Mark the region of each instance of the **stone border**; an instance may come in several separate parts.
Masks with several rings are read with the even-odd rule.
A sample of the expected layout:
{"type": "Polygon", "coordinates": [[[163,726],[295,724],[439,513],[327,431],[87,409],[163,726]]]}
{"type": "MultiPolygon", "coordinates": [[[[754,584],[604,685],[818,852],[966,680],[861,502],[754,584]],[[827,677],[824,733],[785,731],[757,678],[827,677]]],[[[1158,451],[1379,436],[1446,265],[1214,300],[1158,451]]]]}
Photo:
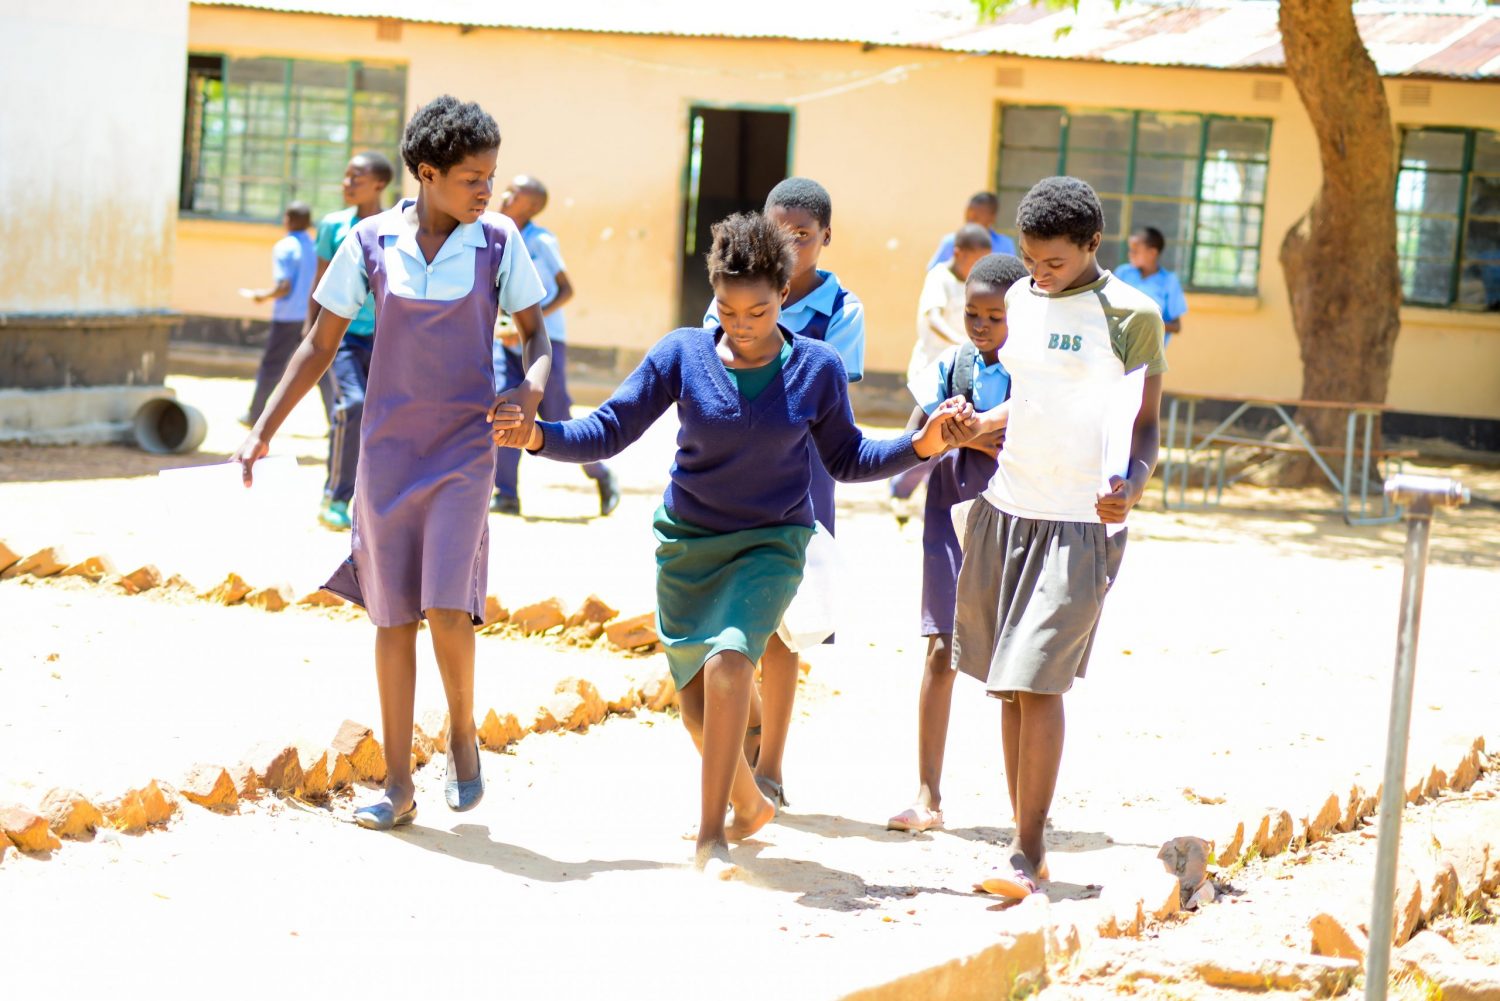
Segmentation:
{"type": "MultiPolygon", "coordinates": [[[[65,555],[60,547],[47,547],[23,557],[0,540],[0,581],[24,576],[40,581],[71,577],[131,595],[160,590],[192,593],[201,601],[227,606],[243,604],[272,614],[294,606],[318,610],[343,610],[346,614],[363,615],[363,610],[328,591],[317,590],[299,598],[286,586],[255,587],[232,571],[218,585],[200,593],[181,575],[166,577],[155,565],[147,564],[126,574],[119,573],[114,562],[106,555],[95,555],[76,561],[65,555]]],[[[611,649],[624,653],[654,654],[660,651],[654,611],[621,619],[619,611],[592,594],[571,614],[556,596],[510,611],[494,595],[486,596],[485,622],[475,629],[481,634],[534,637],[551,636],[571,647],[593,647],[603,638],[611,649]]]]}

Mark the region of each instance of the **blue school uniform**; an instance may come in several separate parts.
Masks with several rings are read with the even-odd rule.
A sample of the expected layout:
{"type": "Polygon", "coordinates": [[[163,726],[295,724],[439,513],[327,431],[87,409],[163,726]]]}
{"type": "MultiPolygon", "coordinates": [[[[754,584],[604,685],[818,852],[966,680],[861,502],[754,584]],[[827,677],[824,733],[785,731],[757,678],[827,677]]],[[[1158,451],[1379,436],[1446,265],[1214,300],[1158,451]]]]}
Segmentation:
{"type": "MultiPolygon", "coordinates": [[[[1181,318],[1188,310],[1184,290],[1176,273],[1165,269],[1159,269],[1148,276],[1143,275],[1138,267],[1127,263],[1114,270],[1114,274],[1123,281],[1146,294],[1158,305],[1164,323],[1171,323],[1181,318]]],[[[1164,335],[1164,345],[1170,341],[1171,333],[1164,335]]]]}
{"type": "MultiPolygon", "coordinates": [[[[950,514],[953,505],[979,497],[996,471],[996,460],[984,452],[970,448],[959,448],[943,454],[933,465],[924,506],[921,617],[921,636],[951,635],[954,629],[957,581],[963,554],[950,514]]],[[[963,350],[958,345],[945,350],[933,365],[908,385],[923,410],[930,414],[956,390],[953,368],[963,350]]],[[[970,401],[978,412],[989,411],[1002,404],[1010,397],[1010,375],[999,361],[989,365],[976,352],[973,362],[970,401]]]]}
{"type": "MultiPolygon", "coordinates": [[[[801,300],[782,309],[779,322],[785,329],[800,336],[824,342],[833,347],[842,363],[849,383],[858,382],[863,378],[865,350],[864,306],[856,295],[842,286],[834,273],[819,269],[820,284],[801,300]]],[[[811,489],[816,520],[832,535],[835,527],[834,480],[823,466],[817,453],[812,451],[809,458],[811,465],[811,489]]],[[[715,300],[710,300],[704,319],[704,328],[716,329],[720,326],[715,300]]]]}

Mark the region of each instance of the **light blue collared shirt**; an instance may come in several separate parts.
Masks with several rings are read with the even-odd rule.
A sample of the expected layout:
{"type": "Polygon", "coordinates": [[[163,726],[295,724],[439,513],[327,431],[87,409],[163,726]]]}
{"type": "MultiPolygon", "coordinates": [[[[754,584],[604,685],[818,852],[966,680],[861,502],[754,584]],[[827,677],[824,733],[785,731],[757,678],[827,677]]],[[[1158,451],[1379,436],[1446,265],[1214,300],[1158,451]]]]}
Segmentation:
{"type": "Polygon", "coordinates": [[[278,284],[283,281],[290,282],[290,291],[287,296],[273,300],[272,321],[289,322],[306,320],[308,295],[316,272],[317,258],[312,240],[304,230],[281,237],[273,247],[273,281],[278,284]]]}
{"type": "Polygon", "coordinates": [[[1169,323],[1181,318],[1188,310],[1183,288],[1176,273],[1165,269],[1159,269],[1146,277],[1136,266],[1126,263],[1112,270],[1117,277],[1146,294],[1158,304],[1164,322],[1169,323]]]}
{"type": "MultiPolygon", "coordinates": [[[[948,348],[939,355],[938,359],[909,383],[908,388],[924,411],[930,415],[948,396],[949,373],[955,363],[960,347],[955,345],[948,348]]],[[[975,410],[982,412],[990,410],[1004,403],[1009,393],[1010,375],[998,360],[992,365],[986,365],[982,355],[976,355],[974,363],[972,402],[975,410]]]]}
{"type": "MultiPolygon", "coordinates": [[[[836,275],[820,269],[817,273],[822,279],[822,283],[800,301],[781,309],[779,323],[793,333],[800,333],[816,315],[829,317],[825,341],[837,351],[844,365],[849,383],[858,382],[863,378],[865,349],[864,311],[862,303],[852,291],[846,290],[842,305],[835,314],[834,301],[841,286],[836,275]]],[[[715,299],[710,299],[702,326],[711,330],[720,326],[715,299]]]]}
{"type": "MultiPolygon", "coordinates": [[[[458,225],[429,264],[416,241],[416,224],[404,217],[415,201],[407,198],[391,209],[361,221],[355,229],[376,226],[390,292],[403,298],[450,301],[465,297],[474,291],[476,249],[487,245],[486,229],[478,222],[458,225]]],[[[500,309],[513,313],[539,303],[545,292],[525,248],[513,221],[499,213],[486,213],[483,219],[507,234],[501,262],[494,279],[500,309]]],[[[318,304],[347,319],[356,316],[370,291],[363,255],[352,231],[335,253],[314,295],[318,304]]]]}
{"type": "MultiPolygon", "coordinates": [[[[956,233],[950,233],[943,237],[936,251],[926,267],[928,271],[947,261],[952,260],[954,256],[956,237],[956,233]]],[[[1014,243],[1010,237],[996,231],[990,230],[992,253],[1001,253],[1015,255],[1016,251],[1014,243]]]]}

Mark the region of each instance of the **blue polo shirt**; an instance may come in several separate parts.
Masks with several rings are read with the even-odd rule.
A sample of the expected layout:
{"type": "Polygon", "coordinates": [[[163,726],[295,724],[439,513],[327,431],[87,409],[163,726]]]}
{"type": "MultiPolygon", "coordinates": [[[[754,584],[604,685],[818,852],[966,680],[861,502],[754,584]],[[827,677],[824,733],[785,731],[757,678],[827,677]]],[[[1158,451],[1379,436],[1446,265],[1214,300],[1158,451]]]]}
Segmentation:
{"type": "Polygon", "coordinates": [[[305,231],[298,231],[282,237],[273,247],[273,282],[278,285],[283,281],[290,282],[291,291],[287,296],[272,300],[272,322],[301,322],[306,320],[308,299],[316,273],[317,258],[312,240],[305,231]]]}
{"type": "MultiPolygon", "coordinates": [[[[326,262],[331,262],[350,231],[359,221],[356,207],[349,208],[328,214],[319,223],[317,229],[317,257],[326,262]]],[[[350,323],[346,333],[358,336],[371,336],[375,329],[374,297],[369,297],[350,323]]]]}
{"type": "MultiPolygon", "coordinates": [[[[549,230],[530,221],[519,231],[544,291],[544,297],[538,305],[544,309],[556,298],[559,288],[556,276],[566,270],[557,237],[549,230]]],[[[556,343],[566,343],[566,326],[563,309],[559,309],[544,317],[544,327],[550,341],[556,343]]],[[[521,354],[520,346],[504,348],[516,357],[521,354]]]]}
{"type": "MultiPolygon", "coordinates": [[[[390,293],[406,298],[445,301],[460,299],[475,292],[475,249],[485,247],[489,241],[480,222],[456,226],[429,264],[416,241],[416,226],[405,219],[405,213],[415,202],[407,198],[393,208],[360,222],[361,226],[377,226],[390,293]]],[[[344,318],[355,317],[371,297],[365,262],[356,240],[345,239],[328,267],[313,297],[321,306],[344,318]]],[[[513,222],[502,215],[486,212],[485,221],[506,231],[507,237],[495,281],[500,309],[513,313],[540,302],[543,289],[530,262],[513,222]]]]}
{"type": "MultiPolygon", "coordinates": [[[[936,361],[908,383],[908,388],[924,411],[931,415],[948,396],[949,374],[961,348],[955,344],[942,352],[936,361]]],[[[976,354],[974,362],[972,401],[976,411],[984,412],[999,406],[1008,398],[1011,380],[1007,371],[998,360],[992,365],[986,365],[981,354],[976,354]]]]}
{"type": "MultiPolygon", "coordinates": [[[[842,302],[835,309],[835,302],[841,287],[837,276],[830,272],[818,269],[821,283],[809,294],[794,304],[782,307],[779,323],[793,334],[801,333],[816,316],[827,317],[827,328],[824,340],[837,351],[844,365],[849,383],[858,382],[863,378],[865,349],[864,311],[862,303],[852,291],[845,289],[842,302]]],[[[711,330],[720,326],[715,299],[710,299],[702,326],[711,330]]]]}
{"type": "Polygon", "coordinates": [[[1188,310],[1183,288],[1175,272],[1159,269],[1146,277],[1136,266],[1126,263],[1115,269],[1114,274],[1123,281],[1148,295],[1158,306],[1164,323],[1170,323],[1181,318],[1188,310]]]}
{"type": "MultiPolygon", "coordinates": [[[[932,258],[928,263],[926,270],[930,271],[938,265],[954,259],[955,233],[950,233],[944,236],[932,258]]],[[[994,230],[990,230],[992,253],[1002,253],[1014,255],[1016,252],[1015,245],[1011,238],[994,230]]]]}

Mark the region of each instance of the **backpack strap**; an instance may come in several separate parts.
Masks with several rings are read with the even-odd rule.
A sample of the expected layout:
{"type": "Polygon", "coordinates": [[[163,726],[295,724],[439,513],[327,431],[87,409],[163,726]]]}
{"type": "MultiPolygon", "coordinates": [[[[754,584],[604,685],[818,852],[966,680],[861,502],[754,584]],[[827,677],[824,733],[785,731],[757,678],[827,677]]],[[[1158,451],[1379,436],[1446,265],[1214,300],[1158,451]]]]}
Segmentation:
{"type": "Polygon", "coordinates": [[[947,397],[960,396],[973,403],[974,366],[978,356],[978,349],[969,341],[959,347],[947,379],[947,397]]]}

